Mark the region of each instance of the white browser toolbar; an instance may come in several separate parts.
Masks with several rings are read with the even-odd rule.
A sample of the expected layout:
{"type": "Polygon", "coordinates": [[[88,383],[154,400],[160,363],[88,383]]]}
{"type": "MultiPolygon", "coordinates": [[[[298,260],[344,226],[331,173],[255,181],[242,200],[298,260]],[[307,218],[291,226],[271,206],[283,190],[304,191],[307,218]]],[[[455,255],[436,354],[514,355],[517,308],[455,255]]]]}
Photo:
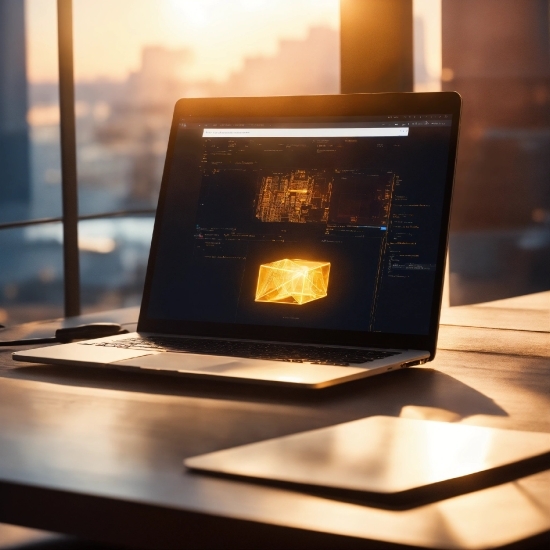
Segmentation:
{"type": "Polygon", "coordinates": [[[348,137],[352,138],[357,137],[399,137],[408,136],[409,132],[409,127],[365,128],[350,128],[338,127],[336,128],[205,128],[203,131],[203,138],[254,138],[258,137],[265,138],[311,138],[348,137]]]}

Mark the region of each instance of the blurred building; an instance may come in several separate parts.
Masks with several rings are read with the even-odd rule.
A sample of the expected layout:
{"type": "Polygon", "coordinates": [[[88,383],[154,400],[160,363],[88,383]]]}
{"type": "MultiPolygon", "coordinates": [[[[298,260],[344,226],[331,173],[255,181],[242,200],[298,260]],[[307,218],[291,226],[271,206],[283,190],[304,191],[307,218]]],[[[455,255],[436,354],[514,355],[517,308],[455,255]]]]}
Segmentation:
{"type": "Polygon", "coordinates": [[[192,57],[190,49],[170,49],[160,46],[147,46],[142,49],[141,64],[139,70],[130,74],[127,81],[128,96],[127,101],[140,107],[149,106],[165,106],[177,93],[184,91],[185,75],[185,67],[192,57]]]}
{"type": "Polygon", "coordinates": [[[233,73],[227,81],[219,85],[205,86],[204,95],[213,96],[248,96],[283,95],[336,94],[340,92],[340,32],[324,27],[311,28],[305,40],[281,40],[276,56],[270,57],[246,58],[242,70],[233,73]]]}
{"type": "MultiPolygon", "coordinates": [[[[185,72],[194,52],[189,49],[145,45],[142,50],[140,67],[121,81],[102,79],[75,82],[79,195],[79,213],[83,215],[156,206],[174,103],[182,96],[193,96],[339,93],[339,32],[324,28],[312,28],[304,40],[282,40],[275,55],[244,60],[242,69],[232,74],[225,82],[191,81],[185,72]]],[[[0,161],[10,162],[20,171],[12,193],[33,217],[61,216],[61,174],[60,170],[58,82],[33,82],[28,85],[30,104],[30,175],[28,164],[29,153],[27,129],[27,85],[25,71],[24,3],[19,0],[0,0],[0,140],[9,133],[10,144],[18,142],[19,157],[9,152],[0,161]],[[12,140],[16,129],[19,141],[12,140]],[[8,60],[5,51],[12,52],[8,60]]],[[[82,300],[86,311],[139,304],[149,250],[153,220],[149,217],[90,221],[79,224],[82,300]]],[[[0,232],[0,257],[13,258],[0,272],[0,312],[8,323],[59,316],[62,312],[63,280],[61,248],[62,236],[60,223],[0,232]]],[[[0,206],[12,190],[2,177],[0,188],[0,206]]],[[[12,208],[12,199],[8,210],[15,220],[23,217],[12,208]]]]}
{"type": "Polygon", "coordinates": [[[442,0],[443,66],[443,90],[458,90],[464,101],[452,222],[451,251],[451,304],[483,301],[549,289],[550,279],[550,61],[549,5],[547,0],[442,0]]]}
{"type": "Polygon", "coordinates": [[[31,189],[29,163],[29,141],[27,119],[27,89],[26,66],[25,25],[25,3],[18,0],[0,0],[0,222],[26,217],[31,195],[31,189]]]}

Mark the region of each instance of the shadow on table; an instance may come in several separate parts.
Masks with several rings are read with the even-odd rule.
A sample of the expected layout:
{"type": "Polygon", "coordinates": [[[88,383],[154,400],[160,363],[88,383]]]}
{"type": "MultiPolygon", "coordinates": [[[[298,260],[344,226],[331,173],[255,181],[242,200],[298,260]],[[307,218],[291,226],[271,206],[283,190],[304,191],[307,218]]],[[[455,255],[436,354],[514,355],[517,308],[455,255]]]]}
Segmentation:
{"type": "Polygon", "coordinates": [[[30,365],[11,369],[4,375],[16,379],[62,385],[193,398],[203,398],[228,401],[286,405],[334,412],[334,421],[344,421],[377,414],[450,421],[481,414],[486,415],[507,416],[506,412],[491,399],[482,393],[451,376],[430,368],[412,368],[347,383],[320,390],[310,390],[194,379],[186,379],[147,373],[139,374],[65,366],[45,365],[30,365]]]}

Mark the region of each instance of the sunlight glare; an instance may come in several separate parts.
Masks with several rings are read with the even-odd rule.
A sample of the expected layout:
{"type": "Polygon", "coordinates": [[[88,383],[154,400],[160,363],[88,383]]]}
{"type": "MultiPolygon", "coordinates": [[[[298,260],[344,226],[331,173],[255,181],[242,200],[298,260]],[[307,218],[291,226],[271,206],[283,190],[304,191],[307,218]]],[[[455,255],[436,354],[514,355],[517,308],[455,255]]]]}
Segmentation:
{"type": "MultiPolygon", "coordinates": [[[[187,49],[193,52],[192,60],[186,66],[186,79],[190,82],[209,80],[219,82],[226,80],[232,73],[241,69],[246,59],[276,55],[282,40],[304,40],[313,26],[339,30],[339,0],[282,0],[275,2],[260,0],[244,0],[228,2],[223,0],[80,0],[74,4],[75,76],[78,81],[92,81],[99,78],[123,81],[133,72],[140,70],[141,57],[144,48],[155,46],[171,49],[187,49]]],[[[57,80],[57,41],[55,25],[55,2],[44,0],[28,0],[26,9],[28,45],[28,72],[30,82],[57,80]]]]}
{"type": "Polygon", "coordinates": [[[462,431],[449,430],[446,423],[432,422],[427,433],[427,459],[426,469],[434,480],[455,478],[479,470],[483,470],[486,466],[492,439],[492,433],[474,429],[462,431]]]}

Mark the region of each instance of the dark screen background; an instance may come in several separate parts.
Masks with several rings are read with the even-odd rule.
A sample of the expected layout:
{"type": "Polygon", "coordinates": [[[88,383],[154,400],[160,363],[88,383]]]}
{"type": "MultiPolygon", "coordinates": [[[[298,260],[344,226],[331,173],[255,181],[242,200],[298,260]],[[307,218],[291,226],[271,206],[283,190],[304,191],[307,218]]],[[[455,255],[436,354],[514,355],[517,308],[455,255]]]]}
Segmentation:
{"type": "Polygon", "coordinates": [[[147,317],[158,319],[415,334],[428,334],[447,167],[450,127],[410,128],[408,137],[330,138],[202,138],[202,129],[179,127],[165,194],[162,222],[147,317]],[[331,262],[327,296],[302,305],[256,302],[255,295],[260,265],[287,258],[331,262]]]}

